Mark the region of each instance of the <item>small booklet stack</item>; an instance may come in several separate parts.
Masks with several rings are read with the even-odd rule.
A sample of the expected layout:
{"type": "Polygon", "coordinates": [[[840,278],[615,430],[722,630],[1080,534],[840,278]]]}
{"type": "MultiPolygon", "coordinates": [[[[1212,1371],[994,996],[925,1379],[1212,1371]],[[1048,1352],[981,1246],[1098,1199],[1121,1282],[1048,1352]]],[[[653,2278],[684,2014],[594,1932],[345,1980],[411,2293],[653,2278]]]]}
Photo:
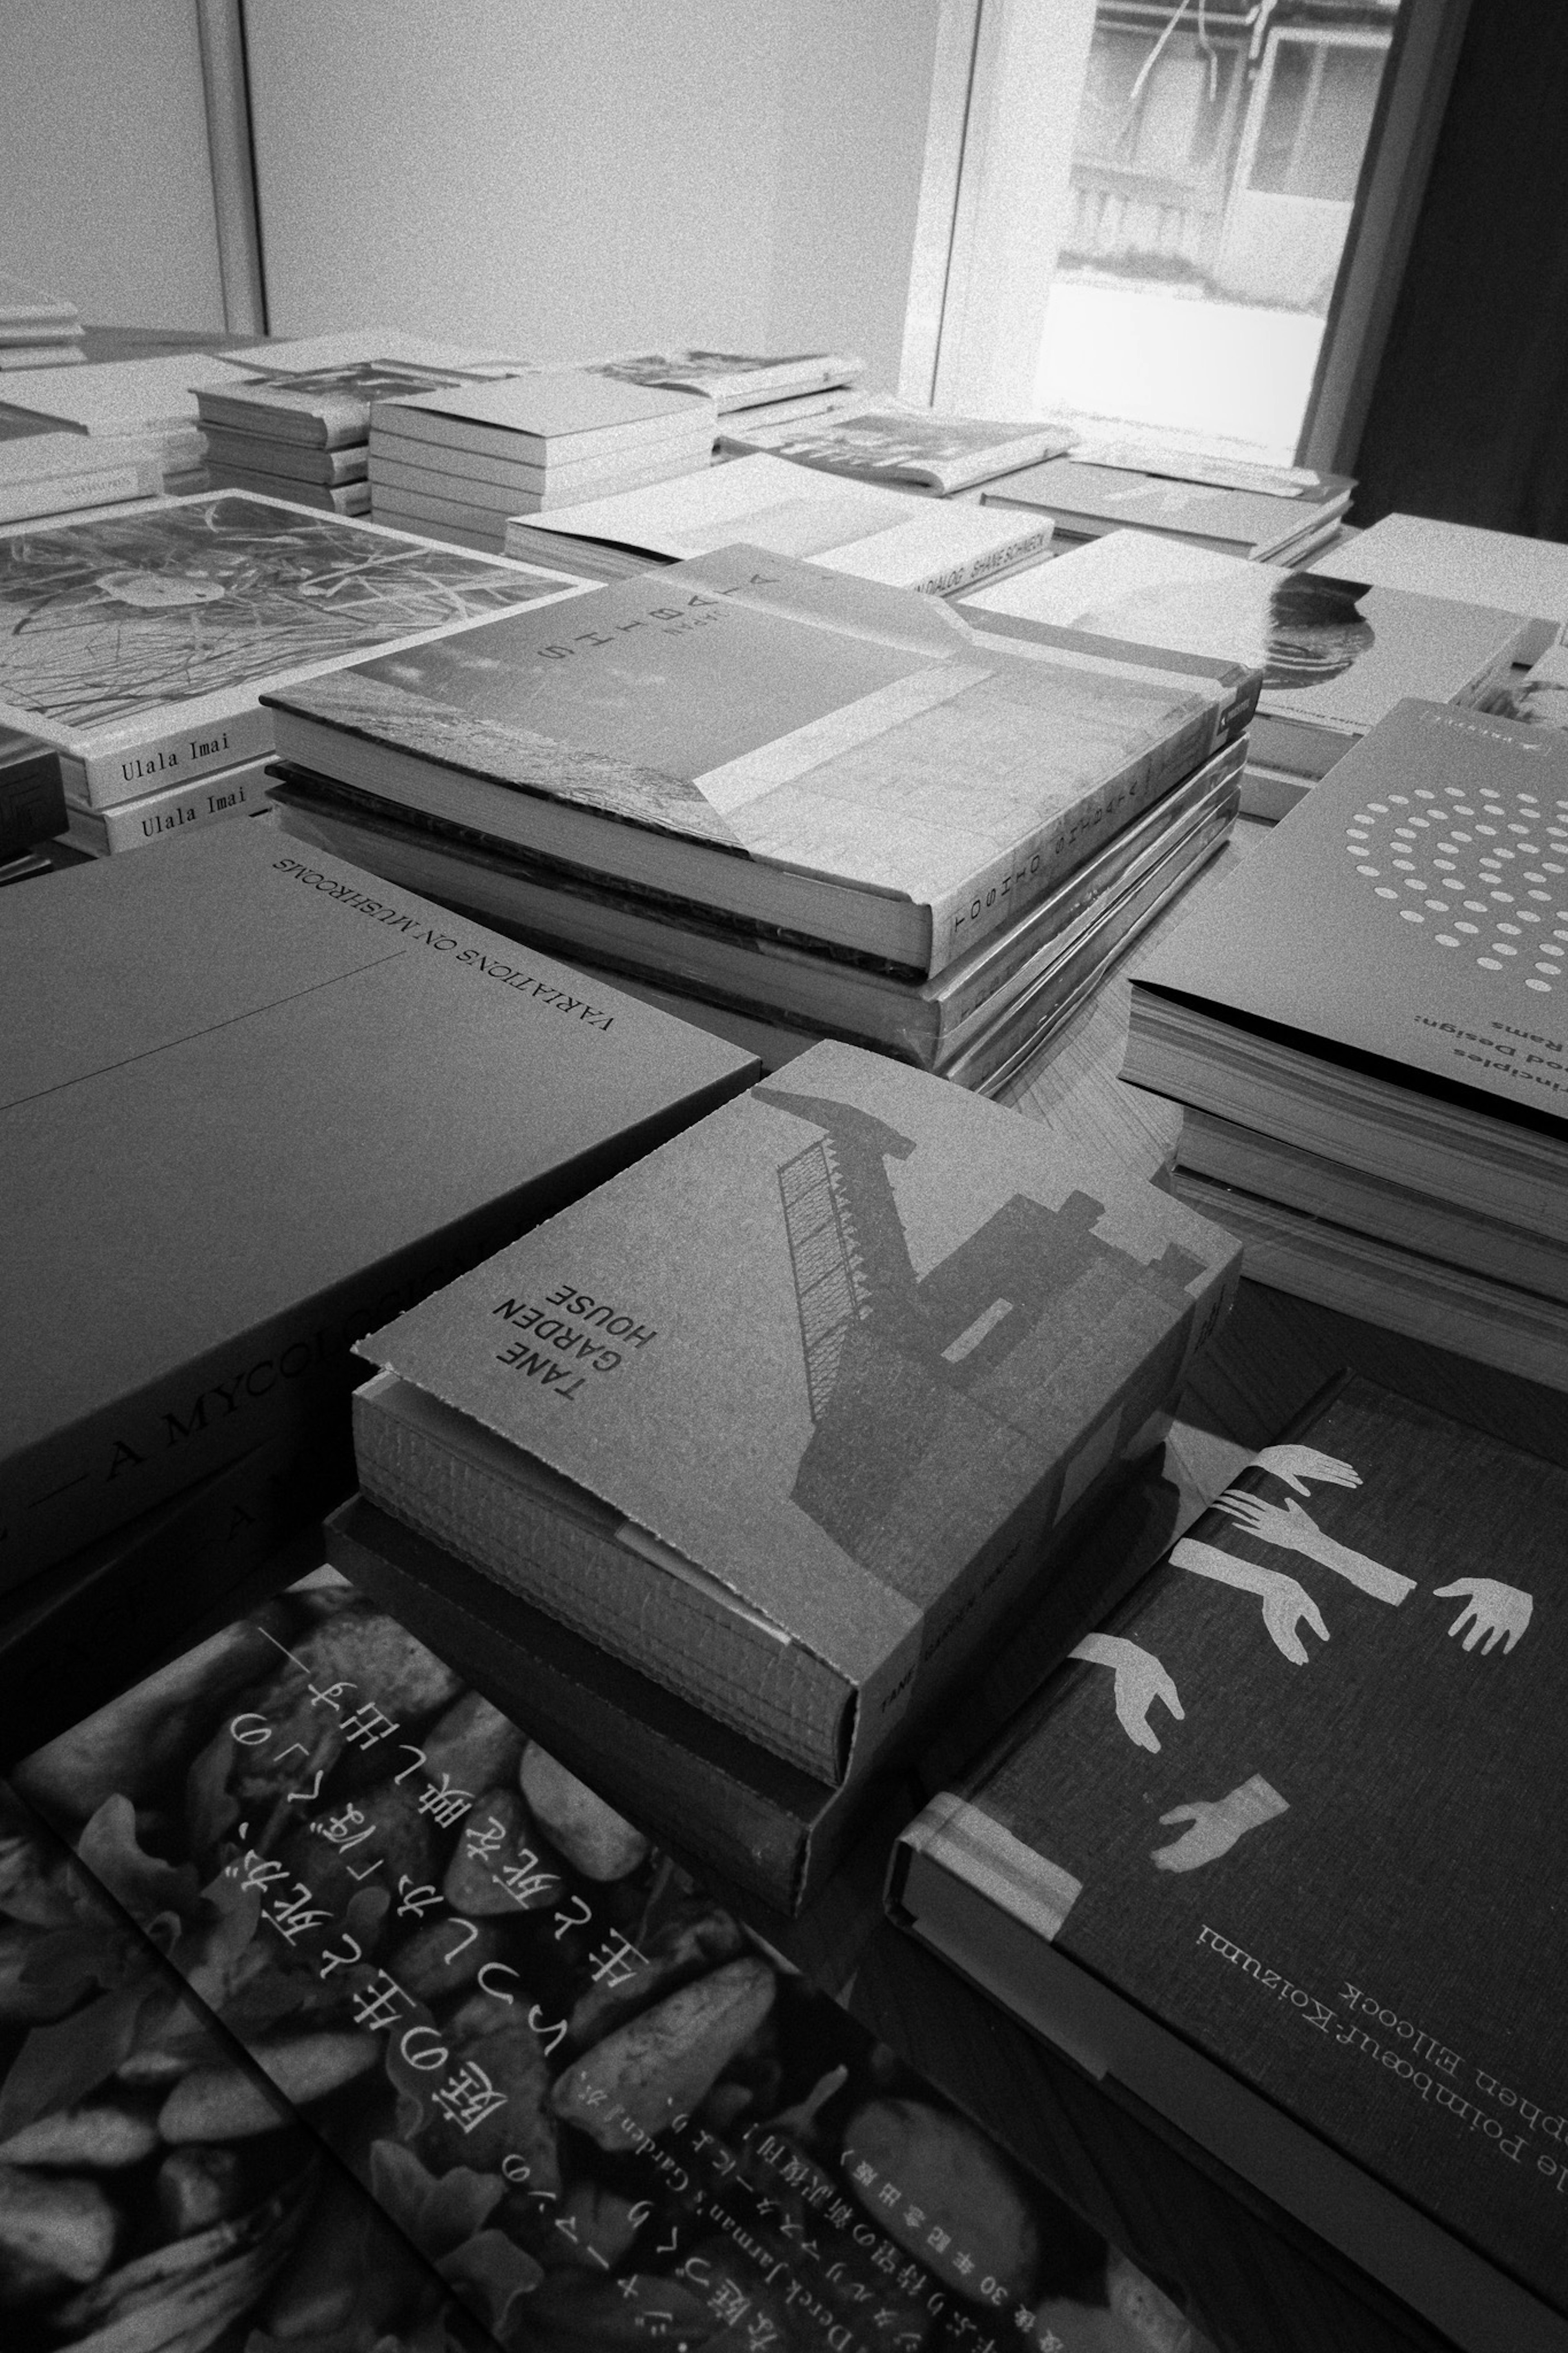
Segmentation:
{"type": "Polygon", "coordinates": [[[561,565],[605,581],[628,577],[658,565],[695,556],[738,541],[871,579],[930,593],[951,594],[1042,556],[1052,535],[1048,521],[985,511],[978,506],[922,500],[867,483],[853,483],[759,453],[648,488],[551,510],[543,518],[514,518],[506,527],[505,553],[526,560],[561,565]]]}
{"type": "Polygon", "coordinates": [[[1063,534],[1087,539],[1131,526],[1248,560],[1289,565],[1300,563],[1335,540],[1354,486],[1348,477],[1322,476],[1285,493],[1218,485],[1202,477],[1194,481],[1058,457],[989,485],[982,495],[989,502],[1016,505],[1049,513],[1063,534]]]}
{"type": "Polygon", "coordinates": [[[226,355],[234,366],[246,369],[246,380],[202,387],[197,394],[198,409],[207,438],[214,481],[353,516],[371,512],[368,459],[371,406],[375,400],[477,378],[483,380],[519,372],[525,364],[468,349],[432,343],[395,331],[379,329],[261,346],[226,355]]]}
{"type": "Polygon", "coordinates": [[[1249,1272],[1280,1288],[1563,1390],[1568,1380],[1568,736],[1428,702],[1406,702],[1373,728],[1226,883],[1137,970],[1124,1077],[1186,1104],[1175,1182],[1178,1192],[1247,1240],[1249,1272]]]}
{"type": "Polygon", "coordinates": [[[720,448],[741,454],[763,452],[858,480],[946,496],[1048,459],[1066,446],[1068,436],[1055,427],[972,418],[885,399],[853,402],[803,426],[794,419],[768,422],[751,413],[737,417],[721,430],[720,448]]]}
{"type": "Polygon", "coordinates": [[[1131,641],[1233,658],[1260,667],[1264,681],[1249,739],[1242,813],[1272,821],[1282,816],[1378,720],[1406,696],[1489,709],[1505,688],[1531,626],[1514,613],[1312,572],[1296,572],[1216,554],[1152,533],[1121,529],[1071,550],[1048,566],[978,591],[966,608],[1024,615],[1110,641],[1131,641]]]}
{"type": "Polygon", "coordinates": [[[1228,828],[1258,674],[1243,664],[1124,647],[1087,654],[1073,634],[1020,621],[976,630],[941,600],[741,546],[605,586],[575,614],[526,616],[393,661],[370,663],[274,697],[281,794],[290,828],[566,953],[683,994],[690,1014],[780,1062],[816,1033],[873,1044],[974,1086],[998,1086],[1228,828]]]}
{"type": "Polygon", "coordinates": [[[611,493],[708,467],[718,421],[712,401],[686,392],[649,388],[584,370],[540,371],[500,384],[459,385],[402,397],[377,398],[373,406],[369,464],[375,516],[491,553],[500,552],[508,518],[611,493]]]}
{"type": "Polygon", "coordinates": [[[262,686],[528,604],[581,592],[584,583],[241,493],[212,493],[0,532],[0,720],[41,737],[58,751],[75,843],[98,854],[134,849],[268,807],[263,766],[271,747],[270,719],[257,702],[262,686]]]}
{"type": "Polygon", "coordinates": [[[84,357],[82,322],[75,305],[26,284],[0,270],[0,372],[79,364],[84,357]]]}

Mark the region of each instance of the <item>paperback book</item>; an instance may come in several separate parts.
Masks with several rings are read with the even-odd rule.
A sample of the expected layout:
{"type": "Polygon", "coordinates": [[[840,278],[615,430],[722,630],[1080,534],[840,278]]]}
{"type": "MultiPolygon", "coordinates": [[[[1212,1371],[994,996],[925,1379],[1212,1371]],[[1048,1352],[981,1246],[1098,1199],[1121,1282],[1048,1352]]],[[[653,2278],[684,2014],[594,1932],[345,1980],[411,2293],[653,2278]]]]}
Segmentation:
{"type": "Polygon", "coordinates": [[[753,1065],[710,1038],[607,991],[588,992],[574,974],[336,860],[300,851],[261,823],[202,827],[153,857],[108,858],[0,896],[0,949],[9,1017],[0,1046],[0,1183],[9,1208],[8,1344],[0,1388],[0,1590],[42,1569],[279,1429],[345,1427],[354,1338],[747,1082],[753,1065]]]}
{"type": "Polygon", "coordinates": [[[1226,1310],[1237,1263],[1234,1245],[1152,1188],[942,1082],[848,1047],[826,1044],[360,1345],[380,1374],[355,1398],[355,1460],[371,1499],[711,1715],[827,1784],[864,1776],[902,1725],[936,1704],[991,1626],[1047,1572],[1056,1525],[1174,1395],[1188,1357],[1226,1310]]]}
{"type": "Polygon", "coordinates": [[[0,524],[157,495],[163,490],[163,470],[160,449],[151,442],[139,443],[132,437],[94,439],[73,432],[46,432],[0,440],[0,524]]]}
{"type": "Polygon", "coordinates": [[[1066,446],[1068,437],[1054,428],[1025,424],[1003,424],[885,401],[871,402],[807,424],[754,427],[743,417],[720,433],[721,448],[742,453],[762,451],[805,465],[879,483],[916,485],[942,496],[1036,463],[1066,446]]]}
{"type": "Polygon", "coordinates": [[[5,1835],[14,2000],[0,2097],[6,2198],[27,2211],[51,2263],[34,2265],[16,2353],[65,2344],[213,2342],[300,2345],[341,2353],[506,2353],[638,2343],[869,2353],[902,2334],[934,2353],[1202,2353],[1181,2308],[662,1852],[538,1740],[526,1688],[495,1707],[397,1620],[328,1571],[318,1571],[30,1757],[16,1770],[5,1835]]]}
{"type": "Polygon", "coordinates": [[[1257,675],[1185,659],[1100,659],[1039,632],[1026,644],[973,630],[938,601],[740,546],[605,588],[577,615],[523,615],[392,661],[372,662],[269,695],[282,759],[387,801],[471,827],[575,871],[876,958],[925,978],[1014,919],[1247,724],[1257,675]]]}
{"type": "Polygon", "coordinates": [[[460,346],[448,346],[378,329],[344,338],[321,338],[290,346],[264,345],[227,355],[233,367],[246,371],[237,382],[231,377],[198,391],[198,409],[204,424],[327,451],[366,443],[374,402],[520,372],[525,364],[460,346]]]}
{"type": "Polygon", "coordinates": [[[372,424],[420,441],[549,466],[601,452],[711,448],[714,426],[713,406],[687,394],[616,382],[588,371],[540,372],[500,383],[469,385],[379,399],[373,404],[372,424]]]}
{"type": "Polygon", "coordinates": [[[99,810],[72,798],[68,803],[67,837],[74,845],[96,856],[117,855],[164,842],[199,827],[264,814],[272,808],[267,773],[268,762],[263,757],[209,773],[195,785],[174,784],[99,810]]]}
{"type": "Polygon", "coordinates": [[[898,1847],[889,1889],[894,1915],[1116,2093],[1177,2127],[1336,2246],[1470,2353],[1558,2353],[1568,2341],[1568,2270],[1557,2221],[1568,2042],[1557,1990],[1561,1871],[1550,1817],[1520,1799],[1521,1767],[1544,1788],[1561,1768],[1563,1624],[1555,1600],[1568,1473],[1357,1377],[1318,1403],[1287,1443],[1265,1449],[1131,1599],[1081,1643],[973,1780],[932,1802],[898,1847]]]}
{"type": "Polygon", "coordinates": [[[1034,519],[1022,525],[977,507],[920,500],[870,484],[856,484],[763,454],[655,486],[551,510],[542,521],[509,523],[504,552],[524,560],[562,565],[605,580],[629,576],[655,563],[694,557],[738,541],[894,586],[936,594],[952,593],[1039,556],[1048,545],[1052,526],[1034,519]]]}
{"type": "Polygon", "coordinates": [[[769,404],[788,397],[853,385],[864,373],[866,364],[857,356],[827,353],[774,355],[683,347],[669,350],[630,354],[588,364],[593,373],[654,388],[685,391],[708,397],[721,415],[769,404]]]}
{"type": "Polygon", "coordinates": [[[1353,546],[1356,574],[1376,585],[1493,606],[1533,618],[1536,626],[1520,659],[1533,661],[1568,629],[1568,550],[1555,541],[1394,512],[1357,534],[1353,546]]]}
{"type": "Polygon", "coordinates": [[[398,650],[477,620],[581,593],[585,584],[567,575],[466,555],[374,526],[268,499],[222,491],[121,514],[98,514],[0,533],[0,718],[56,745],[68,793],[99,810],[271,750],[271,717],[258,702],[263,689],[346,663],[372,649],[398,650]]]}
{"type": "Polygon", "coordinates": [[[1255,491],[1236,491],[1084,463],[1076,458],[1055,457],[985,489],[986,501],[1020,505],[1050,512],[1060,530],[1089,538],[1131,526],[1253,561],[1295,561],[1337,534],[1338,517],[1349,501],[1349,487],[1331,500],[1310,502],[1255,491]]]}

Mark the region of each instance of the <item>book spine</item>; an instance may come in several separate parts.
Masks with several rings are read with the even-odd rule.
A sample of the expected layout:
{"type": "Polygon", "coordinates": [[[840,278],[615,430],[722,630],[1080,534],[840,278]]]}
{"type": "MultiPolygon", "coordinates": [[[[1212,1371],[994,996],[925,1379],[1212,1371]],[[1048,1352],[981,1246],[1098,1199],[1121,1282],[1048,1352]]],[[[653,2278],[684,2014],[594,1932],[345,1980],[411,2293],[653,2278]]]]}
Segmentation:
{"type": "Polygon", "coordinates": [[[77,754],[62,752],[61,762],[68,796],[99,812],[168,786],[182,785],[246,761],[268,756],[274,747],[272,713],[254,703],[199,727],[168,727],[139,740],[133,748],[77,754]]]}
{"type": "Polygon", "coordinates": [[[995,548],[975,554],[954,565],[942,566],[910,585],[921,593],[949,595],[962,591],[1023,563],[1040,553],[1052,540],[1053,525],[1047,518],[1036,528],[995,548]]]}
{"type": "Polygon", "coordinates": [[[0,764],[0,862],[20,856],[38,842],[64,833],[68,820],[58,754],[40,745],[37,756],[0,764]]]}
{"type": "Polygon", "coordinates": [[[50,516],[139,497],[156,495],[163,487],[162,469],[155,460],[146,460],[122,467],[58,475],[34,481],[0,484],[0,524],[50,516]]]}
{"type": "Polygon", "coordinates": [[[98,853],[122,854],[205,825],[258,814],[271,806],[261,765],[243,764],[238,777],[222,771],[205,785],[189,788],[181,786],[103,810],[82,809],[78,804],[69,804],[69,839],[98,853]]]}
{"type": "Polygon", "coordinates": [[[1045,826],[1035,830],[954,891],[932,902],[930,972],[936,974],[983,939],[1017,917],[1165,791],[1184,778],[1226,740],[1228,706],[1209,705],[1160,744],[1142,753],[1045,826]]]}

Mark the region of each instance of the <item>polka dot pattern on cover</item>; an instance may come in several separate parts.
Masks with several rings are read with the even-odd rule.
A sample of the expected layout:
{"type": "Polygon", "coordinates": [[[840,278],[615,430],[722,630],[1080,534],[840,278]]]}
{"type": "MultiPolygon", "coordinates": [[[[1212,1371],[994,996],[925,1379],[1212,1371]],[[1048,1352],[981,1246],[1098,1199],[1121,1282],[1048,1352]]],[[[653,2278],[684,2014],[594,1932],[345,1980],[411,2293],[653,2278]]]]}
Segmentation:
{"type": "Polygon", "coordinates": [[[1370,891],[1413,935],[1428,941],[1435,954],[1461,957],[1491,976],[1498,990],[1520,985],[1534,996],[1551,996],[1563,981],[1568,955],[1568,797],[1478,783],[1468,787],[1419,788],[1367,800],[1346,825],[1346,851],[1370,891]]]}

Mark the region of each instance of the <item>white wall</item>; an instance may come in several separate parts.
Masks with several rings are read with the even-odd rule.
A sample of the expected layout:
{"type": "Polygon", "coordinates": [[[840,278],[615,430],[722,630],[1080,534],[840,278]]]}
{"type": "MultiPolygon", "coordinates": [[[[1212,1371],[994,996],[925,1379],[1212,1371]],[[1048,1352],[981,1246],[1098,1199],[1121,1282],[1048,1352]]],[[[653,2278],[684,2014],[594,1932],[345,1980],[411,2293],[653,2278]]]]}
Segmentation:
{"type": "Polygon", "coordinates": [[[910,271],[939,0],[455,0],[438,8],[418,0],[252,0],[247,20],[262,239],[271,332],[294,334],[380,321],[456,339],[498,342],[545,361],[686,335],[746,346],[846,342],[864,349],[879,382],[895,380],[910,271]]]}
{"type": "Polygon", "coordinates": [[[0,0],[0,268],[74,301],[89,323],[221,331],[223,312],[195,0],[0,0]]]}

